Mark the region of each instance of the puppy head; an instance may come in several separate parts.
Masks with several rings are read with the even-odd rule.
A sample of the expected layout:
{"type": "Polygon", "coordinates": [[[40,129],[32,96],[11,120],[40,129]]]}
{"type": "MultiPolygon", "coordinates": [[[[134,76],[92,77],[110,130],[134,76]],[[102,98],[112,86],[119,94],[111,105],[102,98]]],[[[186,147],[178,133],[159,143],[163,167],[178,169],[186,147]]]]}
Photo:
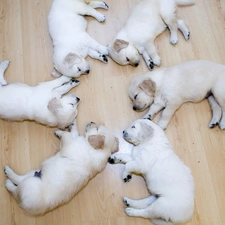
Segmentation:
{"type": "Polygon", "coordinates": [[[64,128],[71,124],[71,123],[77,115],[78,112],[77,107],[80,100],[78,97],[73,94],[68,94],[70,95],[66,95],[59,99],[55,98],[49,101],[48,106],[49,111],[53,113],[57,119],[59,125],[58,125],[60,128],[64,128]]]}
{"type": "Polygon", "coordinates": [[[126,41],[118,39],[116,39],[113,43],[108,46],[109,52],[110,57],[116,62],[121,65],[128,65],[128,64],[136,67],[138,66],[140,61],[140,57],[137,49],[130,43],[126,41]]]}
{"type": "Polygon", "coordinates": [[[161,129],[156,127],[158,126],[151,121],[147,119],[140,119],[138,120],[137,120],[127,129],[123,131],[123,138],[128,142],[134,145],[137,145],[142,143],[152,138],[157,129],[161,129]]]}
{"type": "Polygon", "coordinates": [[[86,125],[86,130],[85,128],[86,133],[85,135],[87,140],[91,146],[95,149],[101,150],[105,150],[109,151],[110,154],[118,151],[119,147],[119,143],[118,138],[117,138],[104,126],[94,124],[96,123],[91,122],[90,123],[86,125]]]}
{"type": "Polygon", "coordinates": [[[71,77],[78,77],[82,74],[88,74],[90,70],[90,66],[87,61],[83,58],[74,53],[70,52],[72,53],[67,54],[65,58],[63,63],[64,65],[65,70],[64,71],[60,71],[63,75],[71,77]]]}
{"type": "Polygon", "coordinates": [[[129,88],[128,94],[133,104],[133,109],[136,111],[142,111],[149,107],[152,103],[153,102],[156,89],[156,85],[155,82],[152,81],[151,78],[144,78],[140,76],[138,76],[134,78],[129,88]]]}

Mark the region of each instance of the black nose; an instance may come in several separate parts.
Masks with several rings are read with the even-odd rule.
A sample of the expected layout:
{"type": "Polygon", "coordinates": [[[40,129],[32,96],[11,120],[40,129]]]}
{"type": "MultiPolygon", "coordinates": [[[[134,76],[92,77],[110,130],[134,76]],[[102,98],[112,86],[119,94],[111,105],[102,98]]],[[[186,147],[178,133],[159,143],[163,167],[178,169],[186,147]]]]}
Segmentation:
{"type": "Polygon", "coordinates": [[[134,66],[136,67],[140,64],[137,63],[135,63],[134,66]]]}
{"type": "Polygon", "coordinates": [[[133,105],[133,110],[136,111],[138,109],[134,106],[133,105]]]}
{"type": "Polygon", "coordinates": [[[88,74],[89,74],[90,70],[88,70],[84,71],[88,74]]]}
{"type": "Polygon", "coordinates": [[[124,135],[125,131],[125,129],[123,132],[124,135]]]}
{"type": "Polygon", "coordinates": [[[77,102],[81,101],[80,100],[80,98],[78,97],[76,97],[77,102]]]}

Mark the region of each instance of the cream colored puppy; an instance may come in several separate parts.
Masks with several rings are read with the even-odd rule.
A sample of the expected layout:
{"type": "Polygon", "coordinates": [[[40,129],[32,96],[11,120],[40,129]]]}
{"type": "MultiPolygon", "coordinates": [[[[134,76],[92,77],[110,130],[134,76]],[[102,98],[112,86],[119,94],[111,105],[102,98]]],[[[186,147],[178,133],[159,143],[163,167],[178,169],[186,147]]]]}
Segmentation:
{"type": "Polygon", "coordinates": [[[205,60],[193,60],[195,61],[190,61],[174,66],[166,68],[160,68],[154,71],[135,77],[131,83],[129,90],[129,96],[133,103],[133,110],[140,111],[144,110],[150,106],[148,113],[143,117],[153,119],[155,115],[161,110],[163,110],[160,118],[158,124],[162,129],[166,129],[171,118],[180,105],[186,102],[199,102],[206,98],[207,98],[212,110],[212,118],[209,127],[212,128],[219,124],[220,129],[225,129],[225,66],[205,60]]]}
{"type": "Polygon", "coordinates": [[[53,43],[54,50],[53,59],[54,67],[55,69],[52,74],[55,78],[62,74],[66,76],[73,77],[78,77],[82,74],[88,74],[90,69],[89,63],[85,60],[86,56],[94,58],[106,63],[108,62],[106,55],[108,55],[107,47],[101,45],[91,37],[86,31],[87,26],[87,22],[84,17],[84,15],[91,16],[95,18],[100,22],[105,22],[105,16],[97,11],[96,12],[95,8],[99,8],[108,9],[108,5],[104,2],[96,1],[91,1],[87,3],[83,0],[53,0],[52,6],[48,18],[49,30],[53,43]]]}
{"type": "Polygon", "coordinates": [[[154,65],[160,66],[161,60],[157,52],[154,42],[155,38],[160,34],[168,27],[170,31],[170,43],[174,45],[178,42],[178,37],[177,30],[179,29],[183,34],[185,39],[188,40],[190,36],[190,33],[188,29],[183,20],[177,18],[176,13],[177,5],[189,5],[194,4],[194,0],[143,0],[135,7],[127,20],[125,24],[116,36],[112,42],[108,45],[109,53],[110,57],[116,62],[121,65],[127,65],[129,64],[136,67],[139,64],[140,58],[139,54],[141,54],[149,69],[153,69],[154,65]]]}
{"type": "Polygon", "coordinates": [[[55,155],[44,161],[41,168],[37,171],[31,171],[24,175],[18,175],[11,169],[7,166],[3,169],[8,178],[5,183],[6,188],[13,196],[27,213],[34,215],[40,215],[61,205],[67,202],[85,186],[92,177],[104,170],[110,155],[118,150],[118,140],[106,127],[97,125],[93,123],[89,123],[86,127],[86,133],[84,137],[79,135],[75,123],[70,128],[70,132],[59,130],[55,132],[56,136],[60,138],[60,151],[55,155]]]}
{"type": "Polygon", "coordinates": [[[77,114],[77,106],[80,100],[78,97],[72,94],[61,96],[66,93],[71,89],[79,84],[79,81],[63,76],[57,79],[51,81],[40,83],[39,85],[32,87],[22,83],[17,83],[7,84],[7,83],[4,77],[4,70],[8,67],[9,61],[3,61],[0,65],[0,118],[14,121],[31,120],[50,126],[57,126],[61,128],[64,128],[70,125],[73,121],[77,114]]]}
{"type": "Polygon", "coordinates": [[[145,180],[151,196],[138,200],[133,200],[126,197],[122,198],[126,206],[125,212],[130,216],[149,218],[151,222],[157,225],[171,225],[179,223],[184,223],[191,219],[194,209],[194,182],[189,168],[177,157],[172,148],[162,129],[151,121],[147,119],[141,119],[134,122],[131,127],[124,131],[123,134],[124,139],[134,145],[131,154],[119,153],[113,154],[109,159],[109,163],[124,163],[125,165],[123,176],[124,182],[128,182],[132,177],[132,173],[141,174],[145,180]]]}

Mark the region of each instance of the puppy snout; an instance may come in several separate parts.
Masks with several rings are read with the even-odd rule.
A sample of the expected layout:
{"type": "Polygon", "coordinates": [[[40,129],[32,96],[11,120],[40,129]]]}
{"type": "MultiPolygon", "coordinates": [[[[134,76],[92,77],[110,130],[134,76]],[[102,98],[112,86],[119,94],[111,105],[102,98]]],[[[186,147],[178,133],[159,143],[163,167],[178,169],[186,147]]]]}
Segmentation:
{"type": "Polygon", "coordinates": [[[125,129],[123,132],[124,135],[125,131],[125,129]]]}
{"type": "Polygon", "coordinates": [[[133,110],[136,111],[137,110],[136,106],[133,106],[133,110]]]}
{"type": "Polygon", "coordinates": [[[89,69],[84,72],[87,74],[89,74],[90,70],[89,69]]]}
{"type": "Polygon", "coordinates": [[[80,98],[78,97],[76,97],[76,101],[79,102],[80,100],[80,98]]]}
{"type": "Polygon", "coordinates": [[[138,63],[136,63],[135,62],[134,67],[136,67],[140,64],[138,63]]]}

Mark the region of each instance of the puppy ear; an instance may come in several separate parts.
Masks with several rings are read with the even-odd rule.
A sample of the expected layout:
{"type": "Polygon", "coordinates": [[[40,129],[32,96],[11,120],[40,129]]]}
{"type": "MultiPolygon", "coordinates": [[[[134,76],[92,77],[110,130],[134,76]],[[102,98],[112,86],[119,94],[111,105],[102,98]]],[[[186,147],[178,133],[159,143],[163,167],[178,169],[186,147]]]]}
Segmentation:
{"type": "Polygon", "coordinates": [[[103,149],[105,141],[105,136],[101,135],[91,135],[93,136],[89,136],[88,139],[89,144],[95,149],[103,149]]]}
{"type": "Polygon", "coordinates": [[[60,108],[62,108],[62,106],[59,100],[55,98],[51,99],[53,100],[50,100],[47,107],[48,107],[49,111],[53,112],[60,108]]]}
{"type": "Polygon", "coordinates": [[[148,139],[153,136],[154,132],[154,129],[150,126],[145,123],[141,123],[141,126],[140,137],[142,141],[148,139]]]}
{"type": "Polygon", "coordinates": [[[70,52],[70,54],[69,52],[65,58],[64,63],[69,65],[69,66],[73,65],[77,63],[80,63],[81,62],[81,58],[77,55],[74,53],[70,52]]]}
{"type": "Polygon", "coordinates": [[[114,50],[115,50],[118,54],[120,50],[127,47],[129,44],[129,43],[125,41],[120,39],[116,39],[116,40],[113,45],[114,50]]]}
{"type": "Polygon", "coordinates": [[[156,90],[156,86],[155,82],[154,82],[150,79],[146,80],[143,81],[143,82],[139,84],[139,86],[146,94],[151,95],[153,92],[154,94],[156,90]]]}

